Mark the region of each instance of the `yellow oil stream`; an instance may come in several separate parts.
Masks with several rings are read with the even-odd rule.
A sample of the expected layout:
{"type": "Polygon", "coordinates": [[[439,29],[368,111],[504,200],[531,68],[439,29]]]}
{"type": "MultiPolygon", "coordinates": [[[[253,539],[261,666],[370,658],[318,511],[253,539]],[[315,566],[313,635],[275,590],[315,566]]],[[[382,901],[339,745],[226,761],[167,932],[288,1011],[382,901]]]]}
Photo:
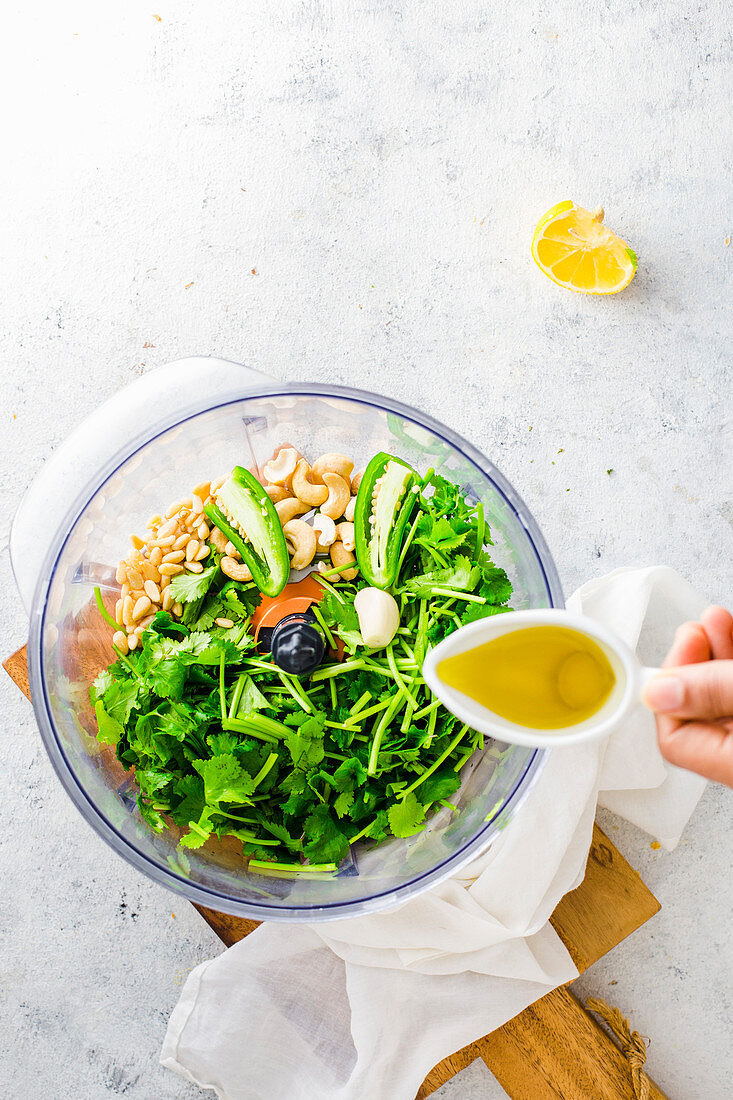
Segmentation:
{"type": "Polygon", "coordinates": [[[550,625],[520,629],[500,636],[482,645],[441,661],[436,674],[449,686],[462,692],[497,715],[518,725],[535,729],[560,729],[577,724],[594,715],[605,703],[615,683],[614,672],[603,650],[588,636],[569,628],[550,625]]]}

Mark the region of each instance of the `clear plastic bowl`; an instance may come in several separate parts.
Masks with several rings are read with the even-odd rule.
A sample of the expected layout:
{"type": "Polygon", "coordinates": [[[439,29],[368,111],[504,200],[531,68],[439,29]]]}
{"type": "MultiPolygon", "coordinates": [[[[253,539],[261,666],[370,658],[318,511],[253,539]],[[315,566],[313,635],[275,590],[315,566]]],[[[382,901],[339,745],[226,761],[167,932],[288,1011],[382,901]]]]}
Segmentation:
{"type": "Polygon", "coordinates": [[[516,812],[543,765],[546,752],[492,742],[464,766],[461,791],[453,799],[460,812],[445,809],[433,816],[424,831],[406,840],[390,840],[376,847],[357,843],[335,878],[316,881],[309,875],[284,880],[247,872],[236,844],[218,843],[181,855],[177,829],[155,834],[137,813],[135,777],[123,770],[112,750],[96,742],[94,714],[88,696],[91,680],[114,658],[109,631],[92,605],[94,585],[116,591],[115,564],[128,552],[130,533],[144,533],[148,517],[189,493],[194,484],[226,473],[235,463],[260,469],[276,447],[287,442],[313,458],[326,451],[343,451],[353,457],[358,469],[379,449],[396,454],[423,471],[431,466],[461,487],[470,500],[482,499],[493,539],[495,560],[511,575],[515,608],[563,606],[562,592],[551,556],[532,516],[504,477],[468,443],[435,421],[390,400],[354,390],[305,385],[208,400],[171,423],[162,422],[90,478],[87,489],[63,522],[45,561],[33,598],[29,652],[30,680],[37,718],[49,756],[66,790],[86,820],[113,849],[150,878],[194,902],[233,914],[267,920],[319,920],[375,912],[414,896],[452,874],[486,848],[516,812]]]}

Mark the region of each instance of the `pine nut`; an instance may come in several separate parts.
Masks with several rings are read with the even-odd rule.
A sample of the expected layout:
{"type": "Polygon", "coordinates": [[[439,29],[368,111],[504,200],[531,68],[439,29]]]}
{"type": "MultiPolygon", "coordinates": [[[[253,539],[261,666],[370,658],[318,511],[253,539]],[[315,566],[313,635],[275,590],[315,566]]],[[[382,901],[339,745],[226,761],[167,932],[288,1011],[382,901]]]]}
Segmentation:
{"type": "Polygon", "coordinates": [[[183,566],[172,563],[165,563],[160,566],[160,572],[162,577],[166,576],[171,577],[183,572],[183,566]]]}
{"type": "Polygon", "coordinates": [[[226,477],[222,477],[210,483],[210,495],[214,496],[226,479],[226,477]]]}
{"type": "Polygon", "coordinates": [[[133,634],[128,635],[128,647],[130,651],[134,650],[137,647],[139,639],[135,633],[131,633],[133,634]]]}
{"type": "Polygon", "coordinates": [[[143,560],[143,555],[139,548],[133,548],[128,556],[128,563],[133,563],[131,564],[136,565],[143,560]]]}
{"type": "Polygon", "coordinates": [[[202,545],[197,552],[194,560],[201,561],[207,557],[210,552],[210,548],[206,545],[202,545]]]}
{"type": "Polygon", "coordinates": [[[115,607],[115,620],[118,624],[122,625],[123,620],[122,619],[123,601],[121,598],[117,600],[115,607]]]}
{"type": "Polygon", "coordinates": [[[169,611],[175,601],[169,587],[163,592],[162,599],[162,607],[164,611],[169,611]]]}
{"type": "Polygon", "coordinates": [[[190,562],[196,560],[196,554],[201,545],[197,539],[191,539],[187,544],[185,554],[186,560],[190,562]]]}
{"type": "Polygon", "coordinates": [[[194,489],[194,494],[200,498],[203,502],[210,495],[211,487],[210,482],[204,482],[197,485],[194,489]]]}
{"type": "Polygon", "coordinates": [[[125,581],[121,588],[121,597],[123,600],[129,595],[131,591],[131,587],[129,582],[125,581]]]}
{"type": "Polygon", "coordinates": [[[181,502],[181,510],[185,509],[190,511],[192,507],[192,497],[185,497],[181,502]]]}
{"type": "Polygon", "coordinates": [[[171,577],[167,575],[164,575],[160,577],[159,586],[161,593],[165,591],[169,586],[171,581],[171,577]]]}
{"type": "Polygon", "coordinates": [[[202,541],[208,538],[210,533],[208,525],[204,522],[201,522],[196,530],[197,537],[202,541]]]}
{"type": "Polygon", "coordinates": [[[177,502],[170,505],[165,514],[167,519],[170,520],[179,511],[181,506],[180,502],[177,502]]]}
{"type": "Polygon", "coordinates": [[[198,494],[194,493],[192,500],[192,512],[195,514],[203,512],[203,502],[201,498],[198,494]]]}
{"type": "Polygon", "coordinates": [[[176,538],[173,544],[173,550],[179,550],[185,547],[191,535],[187,532],[185,532],[176,538]]]}
{"type": "Polygon", "coordinates": [[[133,590],[142,589],[143,583],[143,578],[140,572],[133,568],[128,568],[127,575],[128,582],[133,590]]]}
{"type": "Polygon", "coordinates": [[[162,550],[160,546],[154,546],[150,554],[150,560],[151,564],[157,567],[162,560],[162,550]]]}
{"type": "Polygon", "coordinates": [[[161,599],[161,595],[158,586],[154,581],[149,579],[145,581],[144,590],[151,601],[155,603],[160,603],[161,599]]]}
{"type": "Polygon", "coordinates": [[[195,573],[199,573],[203,571],[203,565],[199,562],[193,561],[191,562],[185,562],[185,568],[191,572],[195,573]]]}
{"type": "Polygon", "coordinates": [[[177,617],[181,616],[183,611],[183,607],[180,602],[176,602],[171,609],[173,614],[177,617]]]}
{"type": "Polygon", "coordinates": [[[157,568],[147,559],[141,563],[140,571],[143,577],[143,580],[157,580],[157,568]]]}
{"type": "Polygon", "coordinates": [[[185,552],[181,549],[166,553],[162,559],[165,564],[173,563],[174,564],[181,562],[185,559],[185,552]]]}
{"type": "Polygon", "coordinates": [[[132,620],[134,605],[134,601],[130,595],[126,595],[123,601],[122,619],[124,624],[128,625],[132,620]]]}
{"type": "Polygon", "coordinates": [[[156,538],[155,543],[156,546],[164,549],[173,545],[176,537],[172,534],[165,536],[156,538]]]}
{"type": "Polygon", "coordinates": [[[230,628],[234,626],[234,621],[230,619],[224,617],[220,617],[215,619],[215,623],[220,627],[225,628],[230,628]]]}
{"type": "Polygon", "coordinates": [[[126,633],[122,631],[118,631],[113,634],[112,642],[123,654],[127,654],[128,650],[128,642],[126,633]]]}
{"type": "Polygon", "coordinates": [[[154,617],[153,615],[149,615],[141,621],[135,629],[134,632],[140,638],[142,634],[145,631],[152,621],[154,617]]]}
{"type": "Polygon", "coordinates": [[[145,545],[144,541],[136,535],[130,535],[130,541],[133,547],[139,550],[145,545]]]}
{"type": "Polygon", "coordinates": [[[117,568],[115,576],[117,583],[121,585],[127,580],[127,576],[124,562],[120,562],[117,568]]]}
{"type": "Polygon", "coordinates": [[[151,517],[147,524],[147,528],[151,529],[155,527],[160,524],[162,520],[162,516],[160,514],[156,514],[151,517]]]}
{"type": "Polygon", "coordinates": [[[143,617],[151,606],[151,601],[147,595],[142,595],[136,600],[133,610],[132,619],[135,622],[143,617]]]}
{"type": "MultiPolygon", "coordinates": [[[[168,518],[166,522],[162,524],[157,533],[158,537],[166,537],[173,534],[177,528],[177,520],[174,518],[168,518]]],[[[174,513],[170,514],[174,516],[174,513]]]]}

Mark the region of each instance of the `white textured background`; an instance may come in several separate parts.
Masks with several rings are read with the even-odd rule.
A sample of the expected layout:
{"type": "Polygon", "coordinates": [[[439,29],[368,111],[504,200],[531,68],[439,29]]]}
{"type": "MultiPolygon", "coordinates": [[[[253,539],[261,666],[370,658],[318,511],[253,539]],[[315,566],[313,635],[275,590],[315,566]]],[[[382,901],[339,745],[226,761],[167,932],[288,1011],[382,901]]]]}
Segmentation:
{"type": "MultiPolygon", "coordinates": [[[[629,3],[348,3],[132,0],[125,4],[10,4],[2,18],[2,204],[0,543],[20,493],[55,446],[93,407],[143,370],[194,352],[242,360],[277,378],[353,384],[411,402],[462,432],[500,466],[524,496],[547,536],[567,591],[590,576],[622,564],[669,563],[717,601],[733,603],[730,399],[732,61],[729,5],[723,0],[629,3]],[[537,272],[528,253],[533,225],[545,208],[566,197],[606,208],[607,219],[639,252],[639,275],[625,294],[592,301],[561,291],[537,272]]],[[[74,811],[49,768],[29,707],[5,678],[1,681],[0,933],[1,1091],[14,1100],[190,1100],[201,1093],[156,1065],[165,1024],[186,972],[219,947],[193,910],[140,877],[104,847],[74,811]]],[[[709,788],[678,851],[665,856],[633,829],[603,822],[663,903],[662,913],[583,977],[580,991],[608,996],[651,1038],[650,1072],[674,1099],[724,1100],[733,1078],[731,919],[732,795],[709,788]]],[[[0,651],[4,656],[24,640],[24,621],[3,553],[0,651]]],[[[453,1100],[499,1095],[475,1066],[444,1089],[453,1100]]]]}

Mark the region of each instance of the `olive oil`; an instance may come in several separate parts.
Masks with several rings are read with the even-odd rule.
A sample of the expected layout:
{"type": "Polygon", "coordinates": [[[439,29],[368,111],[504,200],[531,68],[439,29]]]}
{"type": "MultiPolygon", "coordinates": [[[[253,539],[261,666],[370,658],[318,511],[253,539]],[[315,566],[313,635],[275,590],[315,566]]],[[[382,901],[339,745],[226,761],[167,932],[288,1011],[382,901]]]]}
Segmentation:
{"type": "Polygon", "coordinates": [[[615,683],[615,676],[610,663],[600,646],[583,633],[564,627],[548,625],[519,629],[502,635],[480,646],[443,660],[437,667],[437,674],[447,685],[462,692],[497,715],[518,725],[535,729],[560,729],[577,724],[594,715],[607,700],[615,683]]]}

